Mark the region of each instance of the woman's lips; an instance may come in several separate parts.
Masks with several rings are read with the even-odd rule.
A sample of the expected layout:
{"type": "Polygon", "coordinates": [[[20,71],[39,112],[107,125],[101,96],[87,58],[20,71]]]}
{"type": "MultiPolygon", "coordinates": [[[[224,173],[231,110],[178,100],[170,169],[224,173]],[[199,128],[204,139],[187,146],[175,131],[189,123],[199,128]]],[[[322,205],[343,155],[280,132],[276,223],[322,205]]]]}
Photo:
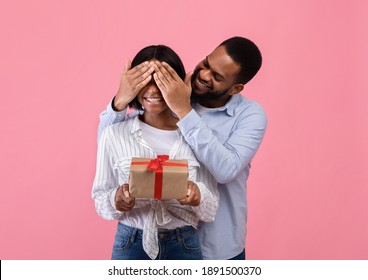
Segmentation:
{"type": "Polygon", "coordinates": [[[144,99],[149,102],[154,103],[158,103],[163,101],[163,98],[161,97],[145,97],[144,99]]]}

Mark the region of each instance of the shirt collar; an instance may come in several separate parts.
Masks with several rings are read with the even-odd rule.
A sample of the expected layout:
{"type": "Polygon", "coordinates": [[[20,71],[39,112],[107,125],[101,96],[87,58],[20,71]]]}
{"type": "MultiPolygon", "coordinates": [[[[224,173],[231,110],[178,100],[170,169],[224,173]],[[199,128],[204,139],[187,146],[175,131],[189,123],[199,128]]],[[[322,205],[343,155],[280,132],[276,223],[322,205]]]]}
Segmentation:
{"type": "Polygon", "coordinates": [[[225,105],[224,108],[225,108],[228,115],[230,116],[234,116],[235,110],[238,105],[240,102],[241,97],[240,94],[238,94],[231,96],[231,97],[225,105]]]}
{"type": "Polygon", "coordinates": [[[217,111],[221,112],[224,111],[230,116],[234,116],[235,110],[238,105],[240,102],[241,97],[240,94],[237,94],[230,97],[230,98],[224,106],[217,108],[217,111]]]}
{"type": "MultiPolygon", "coordinates": [[[[141,136],[142,134],[142,129],[140,123],[139,117],[138,115],[133,118],[131,128],[130,130],[131,134],[141,136]]],[[[181,135],[181,132],[179,128],[175,131],[180,135],[181,135]]]]}

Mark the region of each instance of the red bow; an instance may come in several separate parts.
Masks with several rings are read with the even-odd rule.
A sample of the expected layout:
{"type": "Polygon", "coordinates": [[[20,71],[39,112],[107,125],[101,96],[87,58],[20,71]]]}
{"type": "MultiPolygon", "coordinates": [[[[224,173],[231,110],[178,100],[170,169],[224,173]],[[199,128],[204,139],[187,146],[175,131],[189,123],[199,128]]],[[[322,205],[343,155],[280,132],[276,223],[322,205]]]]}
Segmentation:
{"type": "Polygon", "coordinates": [[[157,155],[159,156],[155,159],[150,160],[149,165],[148,163],[147,169],[150,169],[157,172],[162,171],[162,163],[170,158],[169,157],[168,155],[157,155]]]}
{"type": "Polygon", "coordinates": [[[147,169],[149,169],[155,172],[155,179],[154,194],[154,198],[159,199],[163,198],[162,197],[162,193],[163,175],[163,165],[168,166],[178,166],[185,167],[188,165],[186,164],[170,162],[164,162],[170,159],[168,155],[158,155],[157,159],[152,159],[148,162],[132,162],[133,165],[137,165],[148,164],[147,169]]]}

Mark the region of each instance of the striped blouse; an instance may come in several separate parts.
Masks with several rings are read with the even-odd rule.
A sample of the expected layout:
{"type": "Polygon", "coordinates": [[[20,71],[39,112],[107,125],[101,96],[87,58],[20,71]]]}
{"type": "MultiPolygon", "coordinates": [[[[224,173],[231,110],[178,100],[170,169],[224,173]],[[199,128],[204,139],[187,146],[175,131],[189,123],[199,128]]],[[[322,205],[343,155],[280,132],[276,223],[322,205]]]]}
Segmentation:
{"type": "Polygon", "coordinates": [[[137,199],[134,207],[131,211],[123,212],[116,210],[115,205],[115,194],[118,187],[128,182],[129,178],[131,158],[135,157],[156,158],[157,156],[153,149],[149,147],[142,137],[142,131],[138,117],[133,117],[135,118],[109,126],[104,131],[99,141],[97,157],[96,173],[92,189],[92,197],[95,202],[95,206],[98,214],[105,219],[110,220],[118,220],[135,228],[135,225],[130,223],[136,217],[145,213],[141,218],[145,219],[143,231],[143,248],[150,258],[155,259],[159,251],[157,230],[164,227],[175,217],[196,228],[199,220],[206,222],[213,222],[219,203],[219,195],[217,189],[217,184],[214,178],[204,166],[198,162],[190,147],[186,143],[178,130],[179,138],[173,146],[169,154],[170,159],[184,159],[188,160],[189,180],[195,182],[199,187],[201,194],[200,206],[194,206],[182,205],[176,200],[137,199]],[[146,211],[142,212],[141,210],[149,208],[148,215],[146,211]]]}

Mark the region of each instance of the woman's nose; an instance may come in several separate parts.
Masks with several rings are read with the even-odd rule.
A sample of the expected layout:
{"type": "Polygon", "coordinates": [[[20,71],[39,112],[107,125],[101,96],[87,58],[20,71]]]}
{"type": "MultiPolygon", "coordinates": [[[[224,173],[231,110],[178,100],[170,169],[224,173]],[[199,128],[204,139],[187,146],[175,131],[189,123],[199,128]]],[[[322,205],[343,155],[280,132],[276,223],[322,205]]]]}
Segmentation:
{"type": "Polygon", "coordinates": [[[147,86],[148,91],[153,92],[159,92],[159,90],[155,82],[150,82],[147,86]]]}

